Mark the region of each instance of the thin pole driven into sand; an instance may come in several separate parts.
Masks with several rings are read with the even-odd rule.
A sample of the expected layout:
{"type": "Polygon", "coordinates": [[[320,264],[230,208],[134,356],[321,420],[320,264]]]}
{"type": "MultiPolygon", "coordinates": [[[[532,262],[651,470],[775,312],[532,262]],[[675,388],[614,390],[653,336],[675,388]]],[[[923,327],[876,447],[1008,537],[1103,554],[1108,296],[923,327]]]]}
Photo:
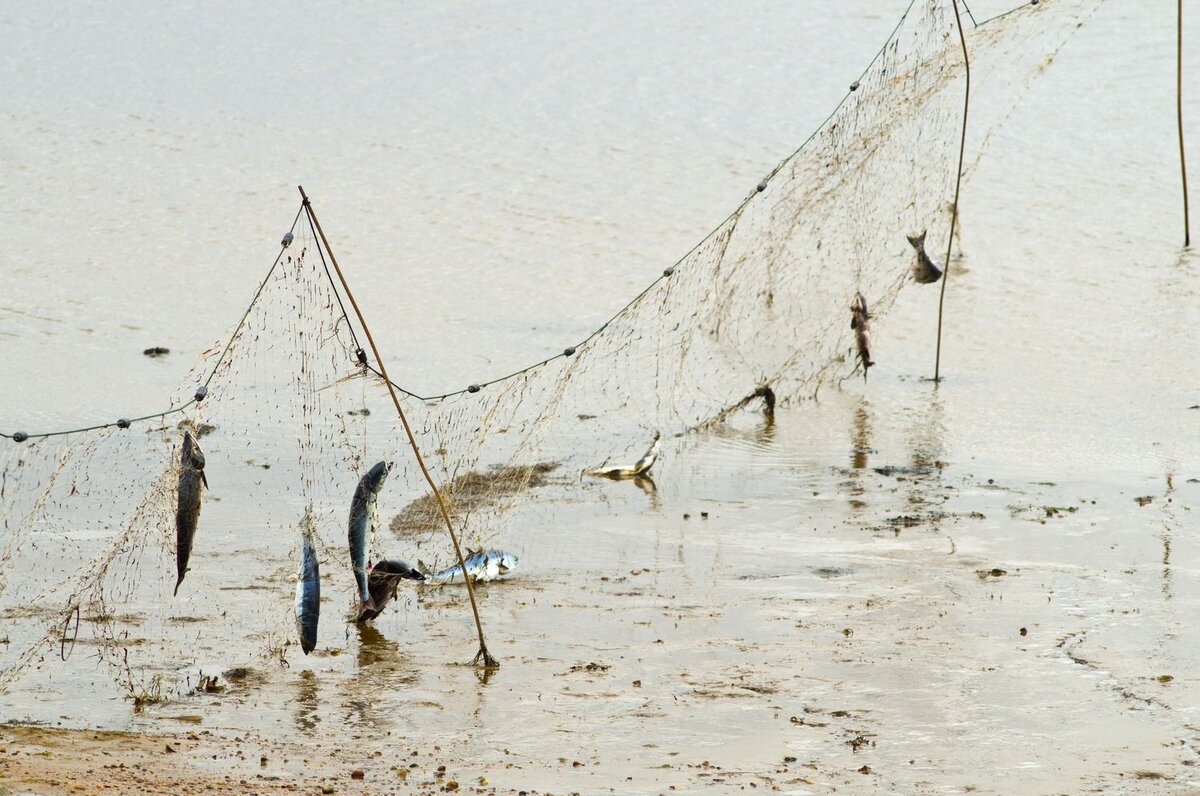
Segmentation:
{"type": "Polygon", "coordinates": [[[934,383],[940,382],[940,354],[942,334],[943,310],[946,285],[950,272],[950,260],[956,224],[964,155],[970,92],[970,70],[969,59],[957,0],[951,0],[959,34],[964,59],[965,79],[964,106],[959,156],[957,165],[955,194],[952,209],[952,218],[948,237],[947,250],[939,300],[934,383]]]}
{"type": "Polygon", "coordinates": [[[1185,154],[1182,103],[1182,66],[1183,20],[1183,0],[1178,0],[1177,33],[1177,112],[1183,205],[1185,236],[1185,247],[1190,245],[1190,228],[1188,204],[1187,176],[1185,154]]]}
{"type": "Polygon", "coordinates": [[[426,466],[392,383],[386,371],[386,367],[363,315],[353,295],[330,247],[310,202],[302,186],[298,186],[305,208],[317,231],[334,267],[336,273],[362,327],[406,433],[409,443],[419,467],[436,499],[438,506],[451,538],[465,581],[479,639],[479,650],[472,663],[489,668],[499,668],[499,662],[491,656],[486,646],[481,620],[473,588],[458,539],[441,494],[426,466]]]}

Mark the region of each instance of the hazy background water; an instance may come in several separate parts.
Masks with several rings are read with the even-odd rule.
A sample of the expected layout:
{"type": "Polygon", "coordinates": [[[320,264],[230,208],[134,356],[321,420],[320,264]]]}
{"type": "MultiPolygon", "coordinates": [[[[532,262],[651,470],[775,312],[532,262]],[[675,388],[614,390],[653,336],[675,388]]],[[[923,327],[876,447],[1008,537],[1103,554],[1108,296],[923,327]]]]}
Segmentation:
{"type": "MultiPolygon", "coordinates": [[[[0,208],[7,241],[0,255],[0,347],[8,370],[0,400],[5,429],[42,427],[156,410],[198,353],[229,332],[297,207],[296,184],[305,184],[376,328],[397,380],[434,393],[512,370],[583,336],[720,221],[754,182],[815,129],[886,36],[906,2],[874,2],[650,5],[566,4],[543,7],[460,3],[431,6],[121,5],[8,4],[0,13],[4,38],[0,208]],[[174,357],[150,362],[140,352],[153,344],[173,348],[174,357]]],[[[999,288],[974,306],[952,296],[948,361],[1008,370],[996,359],[1061,350],[1062,334],[1122,336],[1113,347],[1096,338],[1095,351],[1131,360],[1129,320],[1168,321],[1130,301],[1124,318],[1093,306],[1087,284],[1125,279],[1138,291],[1156,283],[1146,264],[1170,261],[1179,226],[1172,92],[1171,3],[1106,4],[999,131],[962,205],[967,258],[984,249],[999,288]],[[1103,267],[1105,250],[1139,259],[1103,267]],[[961,325],[961,316],[982,314],[980,334],[961,325]]],[[[1041,363],[1105,374],[1117,363],[1070,357],[1041,363]]],[[[912,325],[910,350],[927,360],[928,318],[912,325]]],[[[971,10],[982,20],[1008,5],[976,1],[971,10]]],[[[1058,369],[1052,386],[1074,383],[1058,369]]]]}
{"type": "MultiPolygon", "coordinates": [[[[885,39],[905,1],[831,3],[297,4],[0,4],[0,362],[0,431],[34,431],[163,409],[197,355],[230,331],[271,259],[306,186],[397,378],[421,392],[452,389],[518,368],[586,335],[719,222],[769,169],[810,135],[885,39]],[[152,344],[173,349],[164,360],[141,355],[152,344]]],[[[833,637],[848,606],[882,593],[918,625],[925,610],[951,612],[962,643],[913,649],[899,674],[882,663],[845,687],[863,700],[900,682],[898,702],[878,705],[879,721],[909,738],[953,739],[971,714],[988,764],[1000,771],[1031,758],[1068,717],[1077,724],[1065,741],[1079,766],[1095,751],[1086,717],[1137,739],[1130,757],[1146,756],[1180,726],[1197,723],[1194,637],[1200,553],[1187,523],[1200,476],[1200,356],[1197,257],[1183,250],[1174,115],[1174,2],[1105,2],[997,131],[963,191],[963,265],[949,285],[942,387],[930,390],[936,291],[906,289],[890,316],[876,323],[876,367],[867,386],[855,382],[780,417],[780,435],[768,445],[716,433],[665,461],[660,485],[672,522],[647,512],[644,495],[589,490],[582,505],[560,509],[583,529],[623,537],[622,564],[664,566],[685,549],[699,550],[700,572],[754,574],[765,550],[782,569],[860,561],[862,580],[804,578],[800,590],[833,637]],[[956,539],[968,562],[948,571],[940,531],[894,547],[843,526],[904,509],[904,495],[871,502],[872,475],[846,481],[862,438],[878,465],[926,456],[943,461],[964,502],[991,517],[984,529],[956,539]],[[1179,719],[1159,725],[1152,711],[1125,725],[1106,686],[1070,678],[1050,638],[1035,660],[989,646],[991,622],[1023,622],[1017,608],[1041,604],[1042,587],[1075,600],[1065,611],[1105,639],[1107,659],[1088,678],[1123,682],[1170,670],[1178,689],[1161,697],[1179,719]],[[959,606],[956,578],[995,561],[1018,562],[1040,586],[1013,594],[1001,615],[959,606]],[[1025,502],[1101,501],[1059,536],[1017,516],[981,486],[989,478],[1010,485],[1054,482],[1025,502]],[[702,496],[747,513],[684,544],[677,507],[702,496]],[[930,723],[907,722],[949,678],[979,678],[969,697],[930,723]],[[1132,498],[1163,493],[1168,473],[1177,489],[1170,513],[1148,514],[1132,498]],[[1027,675],[1000,682],[982,673],[998,661],[1027,675]],[[906,691],[928,669],[935,685],[906,691]]],[[[520,613],[526,630],[570,660],[572,615],[520,613]]],[[[746,585],[714,584],[675,561],[678,588],[725,606],[745,595],[746,585]]],[[[848,675],[827,661],[790,659],[761,628],[760,653],[834,681],[848,675]]],[[[493,725],[526,723],[529,705],[479,697],[493,725]]],[[[793,581],[724,621],[757,628],[793,581]]],[[[1188,45],[1186,81],[1196,86],[1200,46],[1188,45]]],[[[971,2],[979,20],[1006,9],[1008,2],[971,2]]],[[[729,721],[753,732],[767,728],[729,708],[729,721]]],[[[496,597],[504,616],[517,617],[516,597],[496,597]]],[[[896,613],[860,621],[884,633],[896,613]]],[[[548,574],[548,590],[570,588],[562,572],[548,574]]],[[[680,716],[676,740],[704,714],[680,716]]],[[[1200,129],[1195,102],[1184,108],[1190,129],[1200,129]]],[[[703,650],[707,627],[686,638],[703,650]]],[[[412,717],[427,733],[441,719],[412,717]]],[[[755,755],[729,741],[731,758],[755,755]]],[[[433,674],[432,693],[453,676],[433,674]]]]}

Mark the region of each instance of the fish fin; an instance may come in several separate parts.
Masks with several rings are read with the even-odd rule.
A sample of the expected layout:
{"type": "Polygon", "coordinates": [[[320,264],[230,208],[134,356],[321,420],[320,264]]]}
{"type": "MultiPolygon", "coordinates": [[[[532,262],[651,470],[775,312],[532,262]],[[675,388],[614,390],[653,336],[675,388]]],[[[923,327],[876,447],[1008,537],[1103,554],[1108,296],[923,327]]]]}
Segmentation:
{"type": "Polygon", "coordinates": [[[203,483],[206,490],[209,488],[204,470],[200,470],[201,478],[203,483]]]}
{"type": "Polygon", "coordinates": [[[183,575],[179,575],[177,581],[176,585],[174,589],[173,596],[177,596],[179,588],[183,581],[184,577],[183,575]]]}

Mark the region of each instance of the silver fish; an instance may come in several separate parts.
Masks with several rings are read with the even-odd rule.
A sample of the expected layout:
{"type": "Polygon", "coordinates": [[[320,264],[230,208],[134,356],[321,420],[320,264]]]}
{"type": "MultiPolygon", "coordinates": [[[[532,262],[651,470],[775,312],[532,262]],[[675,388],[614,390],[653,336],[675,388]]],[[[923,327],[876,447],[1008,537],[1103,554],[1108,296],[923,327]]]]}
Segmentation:
{"type": "Polygon", "coordinates": [[[351,560],[362,608],[377,609],[368,586],[368,571],[371,567],[370,560],[371,539],[377,526],[377,497],[394,464],[382,461],[376,464],[360,479],[353,496],[350,512],[348,538],[351,560]]]}
{"type": "Polygon", "coordinates": [[[653,443],[643,456],[632,465],[591,468],[585,471],[585,474],[600,477],[610,478],[616,480],[634,478],[647,475],[657,459],[660,445],[660,433],[656,431],[654,435],[653,443]]]}
{"type": "MultiPolygon", "coordinates": [[[[471,553],[465,560],[466,570],[473,582],[486,582],[498,579],[518,566],[519,558],[514,554],[500,550],[488,550],[471,553]]],[[[464,581],[462,567],[457,564],[436,573],[426,574],[425,580],[430,583],[460,583],[464,581]]],[[[424,565],[418,562],[420,568],[425,569],[424,565]]]]}
{"type": "Polygon", "coordinates": [[[871,340],[869,324],[870,316],[865,299],[859,291],[851,308],[852,316],[851,327],[855,332],[857,352],[863,366],[864,380],[866,380],[868,368],[875,364],[872,359],[871,348],[871,340]]]}
{"type": "Polygon", "coordinates": [[[314,543],[313,522],[310,508],[306,513],[302,525],[302,535],[301,552],[295,600],[295,617],[302,650],[307,655],[316,647],[320,607],[320,581],[319,566],[314,543]]]}
{"type": "Polygon", "coordinates": [[[177,500],[176,523],[177,545],[177,581],[174,591],[176,596],[186,573],[200,514],[203,490],[208,487],[204,471],[205,459],[202,451],[189,430],[185,430],[181,453],[177,500]]]}
{"type": "Polygon", "coordinates": [[[368,581],[369,593],[375,604],[374,608],[364,607],[360,609],[356,621],[361,622],[373,620],[381,614],[386,605],[395,595],[401,580],[406,579],[420,581],[424,581],[426,576],[403,560],[381,560],[371,570],[368,581]]]}
{"type": "Polygon", "coordinates": [[[924,246],[927,231],[923,230],[918,236],[905,236],[916,251],[916,259],[911,269],[914,280],[918,283],[925,284],[935,283],[942,277],[943,271],[938,262],[930,258],[926,252],[924,246]]]}

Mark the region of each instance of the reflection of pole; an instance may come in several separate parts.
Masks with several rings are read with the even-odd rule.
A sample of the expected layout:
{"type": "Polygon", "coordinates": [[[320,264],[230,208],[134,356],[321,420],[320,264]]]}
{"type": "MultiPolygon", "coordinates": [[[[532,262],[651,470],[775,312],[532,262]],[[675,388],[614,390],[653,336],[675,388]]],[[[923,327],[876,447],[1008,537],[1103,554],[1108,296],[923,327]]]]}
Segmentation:
{"type": "Polygon", "coordinates": [[[964,58],[965,81],[964,107],[960,148],[956,174],[956,184],[948,242],[939,300],[936,355],[934,382],[940,381],[940,355],[944,298],[950,269],[950,260],[957,217],[958,205],[965,148],[965,140],[970,91],[970,75],[969,60],[957,0],[950,0],[954,11],[964,58]]]}
{"type": "Polygon", "coordinates": [[[1190,246],[1190,235],[1187,182],[1184,143],[1183,116],[1182,111],[1182,47],[1183,35],[1182,31],[1183,17],[1183,0],[1178,0],[1177,35],[1177,110],[1183,202],[1185,237],[1185,246],[1190,246]]]}
{"type": "Polygon", "coordinates": [[[458,540],[442,496],[425,464],[391,381],[386,372],[386,368],[363,316],[351,292],[302,186],[298,186],[305,208],[317,231],[334,267],[342,286],[348,297],[362,327],[406,433],[416,460],[435,497],[441,514],[449,532],[464,577],[477,630],[480,647],[474,661],[490,668],[498,667],[499,663],[488,652],[484,638],[481,621],[472,585],[458,540]]]}

